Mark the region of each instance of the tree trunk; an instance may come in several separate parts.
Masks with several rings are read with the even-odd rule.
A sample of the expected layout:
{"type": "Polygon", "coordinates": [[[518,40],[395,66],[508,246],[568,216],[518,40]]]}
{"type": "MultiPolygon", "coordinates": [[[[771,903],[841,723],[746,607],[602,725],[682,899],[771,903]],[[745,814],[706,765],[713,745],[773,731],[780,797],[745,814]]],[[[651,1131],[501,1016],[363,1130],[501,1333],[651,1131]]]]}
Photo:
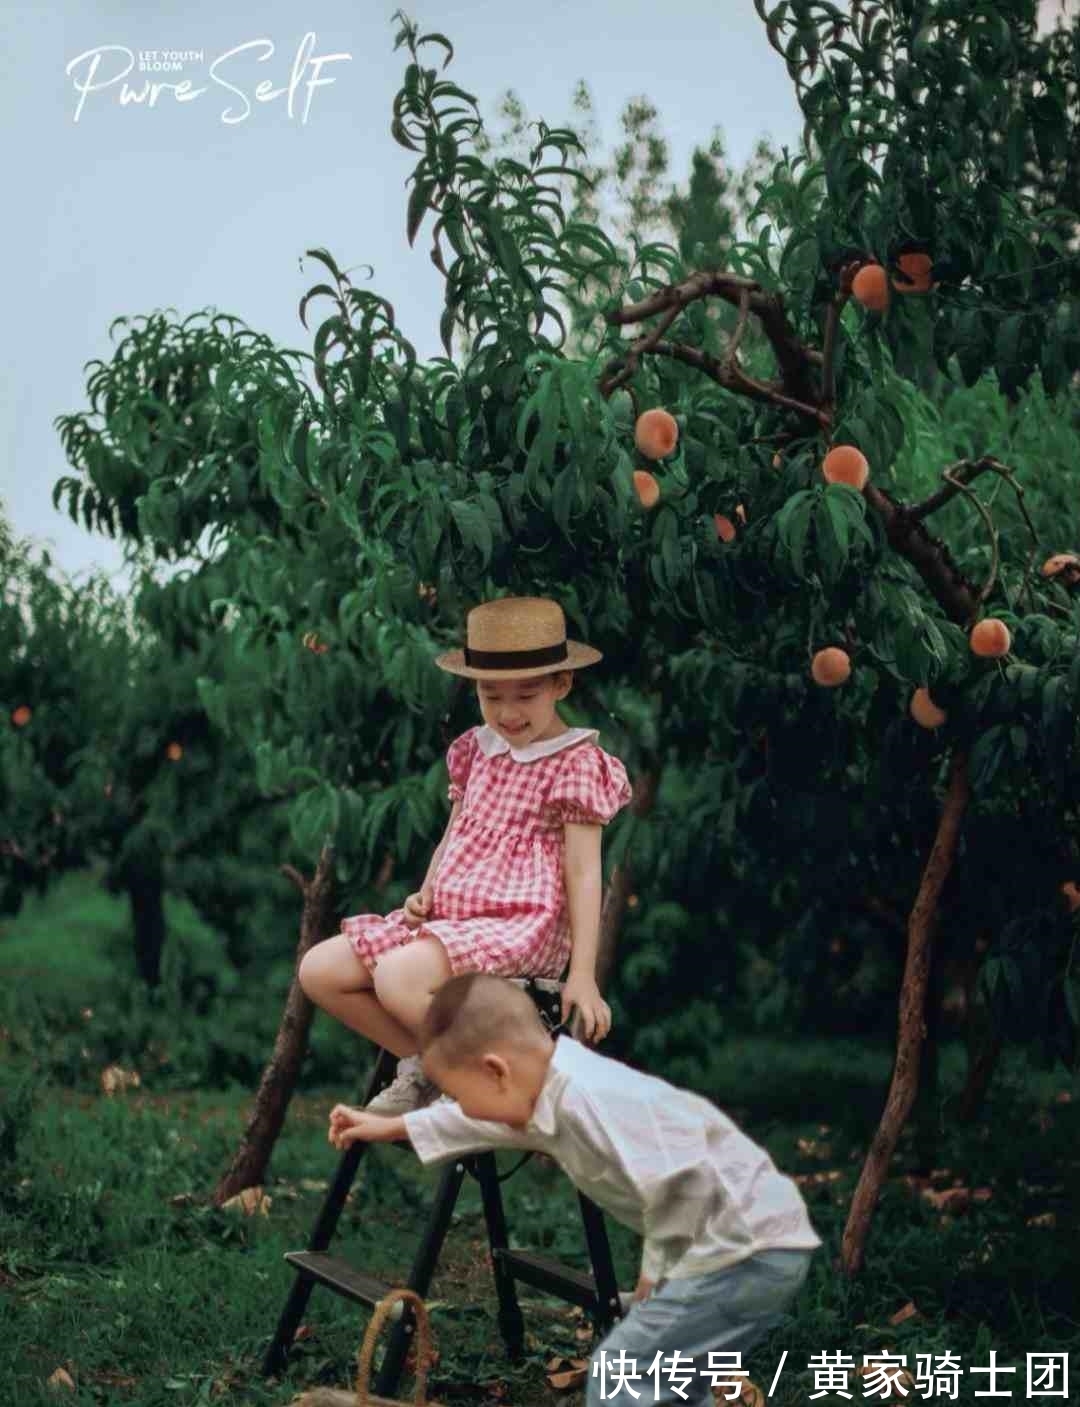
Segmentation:
{"type": "Polygon", "coordinates": [[[935,837],[908,922],[908,946],[900,995],[898,1036],[894,1070],[887,1101],[854,1194],[842,1240],[841,1263],[846,1275],[855,1276],[862,1266],[870,1224],[898,1139],[913,1105],[918,1087],[921,1045],[925,1035],[924,1016],[933,931],[941,892],[955,859],[962,820],[969,793],[966,754],[956,753],[953,757],[948,787],[935,837]]]}
{"type": "Polygon", "coordinates": [[[135,963],[139,977],[151,988],[160,984],[161,962],[166,931],[163,902],[164,898],[164,880],[160,856],[156,862],[129,866],[124,876],[124,886],[127,890],[133,923],[135,963]]]}
{"type": "Polygon", "coordinates": [[[1003,1044],[1001,1036],[992,1030],[985,1030],[981,1040],[973,1039],[968,1042],[968,1063],[965,1084],[958,1103],[956,1115],[958,1123],[967,1124],[974,1122],[980,1112],[986,1092],[992,1079],[1003,1044]]]}
{"type": "Polygon", "coordinates": [[[920,1068],[916,1105],[916,1171],[921,1175],[926,1175],[939,1164],[940,1130],[940,1039],[945,982],[943,953],[938,945],[930,953],[925,1010],[925,1046],[920,1068]]]}
{"type": "Polygon", "coordinates": [[[281,868],[302,892],[303,902],[296,966],[270,1060],[264,1070],[245,1132],[230,1165],[215,1190],[213,1199],[218,1205],[248,1187],[262,1185],[277,1138],[281,1130],[305,1053],[314,1007],[303,992],[297,976],[300,960],[313,945],[333,935],[337,927],[333,872],[333,847],[327,844],[322,851],[314,876],[308,881],[289,865],[281,868]]]}

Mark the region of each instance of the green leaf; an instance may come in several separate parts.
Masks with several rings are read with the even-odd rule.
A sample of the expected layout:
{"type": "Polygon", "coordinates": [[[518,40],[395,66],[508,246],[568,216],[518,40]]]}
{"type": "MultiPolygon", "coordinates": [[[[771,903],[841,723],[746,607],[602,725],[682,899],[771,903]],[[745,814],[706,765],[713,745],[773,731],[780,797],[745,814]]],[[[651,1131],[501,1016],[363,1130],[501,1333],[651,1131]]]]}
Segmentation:
{"type": "Polygon", "coordinates": [[[450,506],[451,514],[466,546],[474,549],[480,554],[481,568],[486,568],[491,558],[493,543],[491,530],[486,514],[479,504],[459,499],[451,501],[450,506]]]}
{"type": "Polygon", "coordinates": [[[805,549],[815,505],[816,495],[813,490],[799,490],[786,501],[777,517],[777,533],[797,576],[805,580],[805,549]]]}
{"type": "Polygon", "coordinates": [[[970,765],[972,790],[977,793],[986,793],[1000,768],[1005,758],[1009,742],[1007,728],[1001,725],[994,725],[976,739],[970,755],[970,765]]]}
{"type": "Polygon", "coordinates": [[[564,467],[557,476],[553,485],[551,501],[551,512],[557,525],[565,536],[570,539],[570,521],[576,504],[578,481],[578,470],[572,461],[564,467]]]}
{"type": "Polygon", "coordinates": [[[442,46],[447,51],[442,66],[444,70],[453,59],[454,53],[452,44],[442,33],[432,31],[420,37],[417,43],[417,47],[426,43],[434,43],[442,46]]]}
{"type": "Polygon", "coordinates": [[[417,180],[409,196],[407,211],[407,236],[409,245],[412,246],[424,216],[430,206],[430,198],[436,186],[436,182],[432,179],[417,180]]]}
{"type": "MultiPolygon", "coordinates": [[[[839,580],[847,564],[850,537],[849,521],[842,504],[835,493],[827,491],[821,496],[814,515],[815,541],[823,578],[828,583],[834,583],[839,580]]],[[[841,493],[853,494],[854,490],[841,487],[841,493]]]]}

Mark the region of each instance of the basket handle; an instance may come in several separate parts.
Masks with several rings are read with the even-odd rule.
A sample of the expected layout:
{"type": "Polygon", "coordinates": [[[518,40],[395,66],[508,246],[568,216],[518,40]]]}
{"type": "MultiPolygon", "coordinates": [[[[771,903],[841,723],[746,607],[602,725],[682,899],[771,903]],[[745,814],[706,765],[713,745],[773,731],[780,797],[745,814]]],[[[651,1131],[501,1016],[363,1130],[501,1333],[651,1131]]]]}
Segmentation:
{"type": "Polygon", "coordinates": [[[395,1304],[402,1299],[413,1306],[417,1327],[416,1363],[414,1399],[415,1407],[425,1407],[428,1370],[431,1348],[429,1319],[424,1300],[415,1292],[406,1288],[392,1289],[377,1305],[366,1330],[358,1356],[358,1373],[356,1385],[356,1407],[370,1407],[370,1379],[373,1355],[378,1334],[395,1304]]]}

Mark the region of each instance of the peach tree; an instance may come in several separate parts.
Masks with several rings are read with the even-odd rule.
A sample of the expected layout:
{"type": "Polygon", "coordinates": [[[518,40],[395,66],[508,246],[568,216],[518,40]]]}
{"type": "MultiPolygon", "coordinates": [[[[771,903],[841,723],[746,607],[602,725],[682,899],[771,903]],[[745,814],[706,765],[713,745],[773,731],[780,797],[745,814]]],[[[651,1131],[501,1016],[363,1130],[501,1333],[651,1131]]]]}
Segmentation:
{"type": "MultiPolygon", "coordinates": [[[[638,990],[662,974],[705,1029],[718,1029],[708,984],[729,958],[711,938],[719,919],[747,918],[762,945],[785,948],[791,986],[855,913],[891,926],[903,966],[895,1078],[852,1210],[844,1261],[856,1270],[885,1167],[915,1098],[934,947],[979,951],[995,1018],[1075,1062],[1080,1009],[1073,927],[1058,887],[1075,873],[1077,626],[1071,563],[1040,571],[1076,537],[1067,486],[1075,440],[1054,435],[1080,365],[1080,279],[1075,258],[1076,69],[1069,35],[1037,36],[1031,0],[990,0],[978,10],[944,0],[836,5],[787,0],[758,11],[797,88],[807,132],[760,183],[752,237],[724,239],[722,264],[694,268],[688,247],[636,239],[627,255],[596,220],[568,217],[569,191],[588,179],[576,134],[540,123],[526,157],[489,157],[475,100],[445,77],[451,42],[398,16],[407,63],[390,133],[417,157],[404,216],[409,244],[422,237],[445,283],[441,355],[421,362],[384,297],[352,283],[328,250],[309,251],[325,271],[299,309],[323,308],[309,356],[291,355],[227,317],[149,318],[94,375],[94,414],[68,420],[69,494],[163,557],[192,556],[197,566],[158,599],[194,638],[216,635],[222,651],[200,694],[213,722],[249,747],[263,789],[289,792],[293,847],[327,878],[329,837],[355,904],[371,902],[387,861],[414,870],[441,826],[445,742],[475,717],[467,696],[431,668],[474,602],[499,592],[557,594],[572,624],[605,651],[605,668],[581,682],[580,712],[647,782],[644,804],[615,828],[610,918],[630,902],[629,863],[662,920],[635,910],[626,957],[638,990]]],[[[334,910],[321,887],[307,938],[332,930],[334,910]]]]}

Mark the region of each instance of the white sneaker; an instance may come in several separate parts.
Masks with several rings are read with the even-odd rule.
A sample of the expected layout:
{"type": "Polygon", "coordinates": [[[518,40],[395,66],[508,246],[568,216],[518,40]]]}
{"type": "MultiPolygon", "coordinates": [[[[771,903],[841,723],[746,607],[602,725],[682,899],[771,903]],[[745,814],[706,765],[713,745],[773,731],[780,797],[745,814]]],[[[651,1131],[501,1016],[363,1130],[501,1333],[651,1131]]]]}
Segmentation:
{"type": "Polygon", "coordinates": [[[440,1090],[424,1075],[419,1057],[414,1055],[400,1059],[395,1080],[368,1103],[365,1111],[388,1117],[395,1117],[430,1104],[439,1098],[440,1090]]]}

